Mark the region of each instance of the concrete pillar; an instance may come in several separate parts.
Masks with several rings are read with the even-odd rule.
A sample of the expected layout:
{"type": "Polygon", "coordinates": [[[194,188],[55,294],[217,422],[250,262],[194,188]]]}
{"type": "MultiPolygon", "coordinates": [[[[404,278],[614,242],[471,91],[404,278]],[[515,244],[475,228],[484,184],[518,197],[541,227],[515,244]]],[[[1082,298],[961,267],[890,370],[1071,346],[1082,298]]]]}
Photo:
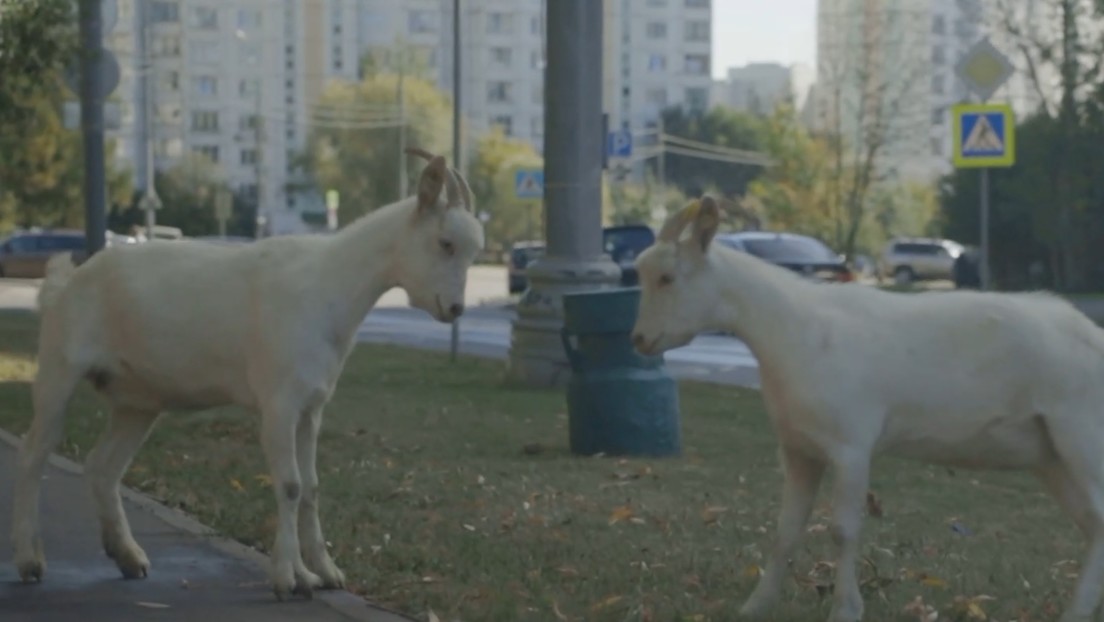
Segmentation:
{"type": "Polygon", "coordinates": [[[621,271],[602,249],[601,195],[604,142],[602,98],[603,16],[605,3],[592,0],[557,0],[547,3],[547,64],[545,78],[544,198],[546,230],[546,254],[528,267],[529,288],[518,307],[518,318],[513,324],[508,374],[510,379],[530,386],[562,386],[570,375],[560,336],[562,324],[562,296],[566,293],[616,285],[621,271]]]}

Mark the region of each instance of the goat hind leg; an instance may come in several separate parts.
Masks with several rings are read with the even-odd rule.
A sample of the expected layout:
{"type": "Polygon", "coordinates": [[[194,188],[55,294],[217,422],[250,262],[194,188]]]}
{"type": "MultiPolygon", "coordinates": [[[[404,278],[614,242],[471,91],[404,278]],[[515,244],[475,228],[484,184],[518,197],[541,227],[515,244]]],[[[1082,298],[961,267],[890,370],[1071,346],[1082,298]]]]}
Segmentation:
{"type": "Polygon", "coordinates": [[[121,479],[136,453],[148,436],[158,415],[153,413],[118,408],[113,412],[108,430],[88,455],[85,471],[90,483],[100,520],[104,550],[114,561],[125,578],[130,579],[143,578],[148,575],[149,561],[145,553],[134,539],[120,498],[119,487],[121,479]]]}
{"type": "Polygon", "coordinates": [[[782,501],[775,543],[766,564],[765,571],[751,595],[740,610],[740,615],[747,618],[758,618],[764,616],[774,607],[781,595],[783,581],[789,558],[804,532],[825,468],[823,463],[782,447],[780,453],[784,474],[782,501]]]}
{"type": "Polygon", "coordinates": [[[327,549],[319,517],[319,480],[316,467],[317,441],[322,419],[322,411],[319,407],[304,416],[298,421],[296,444],[298,466],[303,483],[302,494],[299,505],[299,537],[307,567],[320,576],[323,589],[342,589],[345,585],[345,577],[343,572],[337,567],[327,549]]]}
{"type": "Polygon", "coordinates": [[[47,352],[40,352],[39,368],[33,383],[32,394],[34,414],[30,428],[20,447],[15,480],[13,503],[12,543],[14,551],[13,560],[23,582],[41,582],[46,567],[39,522],[39,510],[41,481],[47,458],[61,440],[64,430],[64,417],[69,400],[79,381],[83,372],[73,368],[64,360],[47,352]]]}
{"type": "Polygon", "coordinates": [[[835,572],[834,602],[828,622],[857,622],[862,619],[864,607],[858,580],[859,542],[864,506],[869,480],[870,456],[849,452],[833,459],[834,481],[832,498],[833,510],[831,530],[832,536],[839,549],[835,572]]]}
{"type": "Polygon", "coordinates": [[[272,579],[274,592],[278,600],[284,600],[292,594],[300,594],[308,598],[312,597],[314,589],[321,587],[323,579],[306,568],[301,555],[298,534],[298,512],[301,499],[302,484],[297,463],[296,448],[296,429],[300,416],[297,410],[277,406],[266,409],[262,414],[261,432],[263,449],[270,471],[277,504],[277,529],[272,558],[272,579]]]}

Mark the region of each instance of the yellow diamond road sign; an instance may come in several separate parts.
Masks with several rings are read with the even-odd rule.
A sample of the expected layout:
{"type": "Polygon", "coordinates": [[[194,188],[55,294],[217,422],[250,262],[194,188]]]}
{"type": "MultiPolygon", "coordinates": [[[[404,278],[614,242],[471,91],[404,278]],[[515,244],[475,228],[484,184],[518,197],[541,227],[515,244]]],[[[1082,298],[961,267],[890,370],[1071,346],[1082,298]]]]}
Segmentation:
{"type": "Polygon", "coordinates": [[[1011,167],[1015,162],[1015,122],[1012,108],[1005,104],[961,104],[952,107],[953,127],[953,164],[957,168],[1011,167]]]}
{"type": "Polygon", "coordinates": [[[975,92],[983,101],[989,99],[1008,79],[1015,70],[1009,59],[985,37],[974,45],[959,62],[956,67],[956,73],[969,89],[975,92]]]}

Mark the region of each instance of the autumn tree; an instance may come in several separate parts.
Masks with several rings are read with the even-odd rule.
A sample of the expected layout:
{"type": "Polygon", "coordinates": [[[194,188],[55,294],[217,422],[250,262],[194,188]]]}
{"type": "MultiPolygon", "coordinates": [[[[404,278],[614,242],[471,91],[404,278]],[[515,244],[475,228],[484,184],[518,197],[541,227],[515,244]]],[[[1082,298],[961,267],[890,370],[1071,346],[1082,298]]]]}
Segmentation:
{"type": "Polygon", "coordinates": [[[367,76],[359,83],[333,83],[324,92],[314,111],[313,126],[304,160],[305,166],[320,190],[337,189],[341,197],[339,220],[344,224],[368,212],[400,199],[399,179],[402,159],[406,158],[405,194],[409,192],[423,162],[400,153],[402,144],[415,145],[436,153],[447,153],[451,145],[451,102],[441,90],[425,79],[392,73],[377,73],[367,76]],[[400,81],[402,86],[400,107],[400,81]]]}
{"type": "Polygon", "coordinates": [[[487,248],[505,250],[514,242],[525,239],[543,239],[543,216],[541,199],[518,200],[514,189],[516,171],[521,168],[534,169],[543,169],[543,160],[530,143],[505,136],[501,128],[495,127],[480,138],[476,144],[468,175],[472,189],[477,198],[476,207],[486,218],[487,248]]]}

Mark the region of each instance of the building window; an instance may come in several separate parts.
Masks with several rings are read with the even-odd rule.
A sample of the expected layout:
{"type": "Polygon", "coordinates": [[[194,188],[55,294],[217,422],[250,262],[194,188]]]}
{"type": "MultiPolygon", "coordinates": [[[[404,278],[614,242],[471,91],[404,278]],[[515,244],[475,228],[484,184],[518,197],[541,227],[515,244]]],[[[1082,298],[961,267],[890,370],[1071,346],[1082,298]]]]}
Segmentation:
{"type": "Polygon", "coordinates": [[[204,156],[211,160],[212,162],[217,163],[219,162],[219,147],[216,145],[201,145],[199,146],[194,146],[192,149],[193,152],[204,156]]]}
{"type": "Polygon", "coordinates": [[[539,16],[536,16],[531,19],[531,34],[537,35],[541,34],[541,26],[542,28],[541,19],[539,16]]]}
{"type": "Polygon", "coordinates": [[[244,98],[258,95],[260,82],[258,78],[246,78],[239,81],[239,95],[244,98]]]}
{"type": "Polygon", "coordinates": [[[649,22],[646,26],[646,36],[650,39],[663,39],[666,37],[667,29],[667,24],[662,22],[649,22]]]}
{"type": "Polygon", "coordinates": [[[258,151],[255,149],[248,148],[250,149],[242,149],[240,153],[240,165],[253,165],[257,163],[258,159],[258,151]]]}
{"type": "Polygon", "coordinates": [[[199,76],[199,77],[194,78],[195,93],[201,96],[213,96],[217,95],[217,79],[212,76],[199,76]]]}
{"type": "Polygon", "coordinates": [[[945,30],[945,19],[943,15],[934,15],[932,23],[932,32],[936,34],[944,34],[945,30]]]}
{"type": "Polygon", "coordinates": [[[254,114],[248,114],[239,116],[239,122],[238,127],[240,132],[244,133],[248,132],[252,132],[256,130],[258,126],[258,116],[254,114]]]}
{"type": "Polygon", "coordinates": [[[175,71],[168,71],[164,78],[164,88],[169,91],[174,92],[179,91],[179,72],[175,71]]]}
{"type": "Polygon", "coordinates": [[[685,99],[687,107],[693,111],[705,111],[708,107],[708,90],[704,88],[688,88],[685,92],[685,99]]]}
{"type": "Polygon", "coordinates": [[[242,198],[248,202],[252,203],[256,202],[258,194],[258,186],[254,183],[246,183],[239,186],[239,193],[242,198]]]}
{"type": "Polygon", "coordinates": [[[684,63],[684,69],[687,74],[696,75],[709,75],[709,56],[702,54],[690,54],[685,56],[684,63]]]}
{"type": "Polygon", "coordinates": [[[945,64],[946,60],[945,55],[945,51],[943,47],[934,47],[932,51],[932,61],[934,65],[941,65],[945,64]]]}
{"type": "Polygon", "coordinates": [[[191,118],[191,128],[193,132],[210,133],[217,133],[219,130],[219,115],[217,111],[193,111],[191,118]]]}
{"type": "Polygon", "coordinates": [[[154,1],[150,7],[150,20],[154,23],[174,23],[179,22],[179,8],[176,2],[160,1],[154,1]]]}
{"type": "Polygon", "coordinates": [[[544,97],[543,93],[544,91],[543,84],[539,83],[533,87],[532,94],[532,102],[535,104],[544,104],[544,97]]]}
{"type": "Polygon", "coordinates": [[[651,73],[665,72],[667,68],[666,57],[665,55],[653,53],[649,55],[648,66],[648,71],[651,73]]]}
{"type": "Polygon", "coordinates": [[[931,154],[935,156],[941,156],[943,153],[943,143],[942,139],[934,137],[930,139],[931,154]]]}
{"type": "Polygon", "coordinates": [[[258,29],[261,24],[261,15],[260,11],[252,9],[239,9],[237,13],[237,28],[243,30],[249,30],[258,29]]]}
{"type": "Polygon", "coordinates": [[[218,12],[216,8],[210,7],[194,7],[192,15],[192,26],[199,29],[208,30],[213,30],[218,28],[218,12]]]}
{"type": "Polygon", "coordinates": [[[685,6],[689,8],[708,8],[710,5],[709,0],[685,0],[685,6]]]}
{"type": "Polygon", "coordinates": [[[503,81],[493,81],[488,84],[488,93],[487,97],[489,102],[504,103],[508,103],[512,100],[511,95],[512,83],[503,81]]]}
{"type": "Polygon", "coordinates": [[[498,115],[491,118],[490,122],[492,126],[496,125],[502,128],[505,135],[509,136],[513,136],[512,121],[512,117],[509,115],[498,115]]]}
{"type": "Polygon", "coordinates": [[[668,103],[668,94],[666,88],[657,88],[653,89],[648,89],[645,94],[646,103],[662,108],[666,107],[668,103]]]}
{"type": "Polygon", "coordinates": [[[944,77],[941,75],[936,75],[932,77],[931,85],[932,93],[938,95],[944,94],[944,77]]]}
{"type": "Polygon", "coordinates": [[[512,56],[512,52],[511,48],[505,47],[491,47],[490,52],[491,58],[493,63],[503,67],[509,67],[511,64],[512,56]]]}
{"type": "Polygon", "coordinates": [[[667,0],[647,0],[647,6],[653,8],[663,8],[667,6],[667,0]]]}
{"type": "Polygon", "coordinates": [[[543,137],[544,133],[544,121],[542,117],[535,117],[537,116],[531,118],[531,135],[536,138],[543,137]]]}
{"type": "Polygon", "coordinates": [[[412,10],[408,15],[408,28],[410,33],[432,33],[436,32],[435,13],[431,11],[412,10]]]}
{"type": "Polygon", "coordinates": [[[494,34],[510,34],[513,30],[513,15],[508,13],[500,12],[492,12],[487,14],[487,32],[494,34]]]}
{"type": "Polygon", "coordinates": [[[156,38],[153,45],[153,52],[155,56],[164,57],[180,57],[181,41],[179,36],[175,35],[163,35],[156,38]]]}
{"type": "Polygon", "coordinates": [[[685,39],[688,41],[709,42],[710,38],[710,21],[691,21],[685,23],[685,39]]]}

